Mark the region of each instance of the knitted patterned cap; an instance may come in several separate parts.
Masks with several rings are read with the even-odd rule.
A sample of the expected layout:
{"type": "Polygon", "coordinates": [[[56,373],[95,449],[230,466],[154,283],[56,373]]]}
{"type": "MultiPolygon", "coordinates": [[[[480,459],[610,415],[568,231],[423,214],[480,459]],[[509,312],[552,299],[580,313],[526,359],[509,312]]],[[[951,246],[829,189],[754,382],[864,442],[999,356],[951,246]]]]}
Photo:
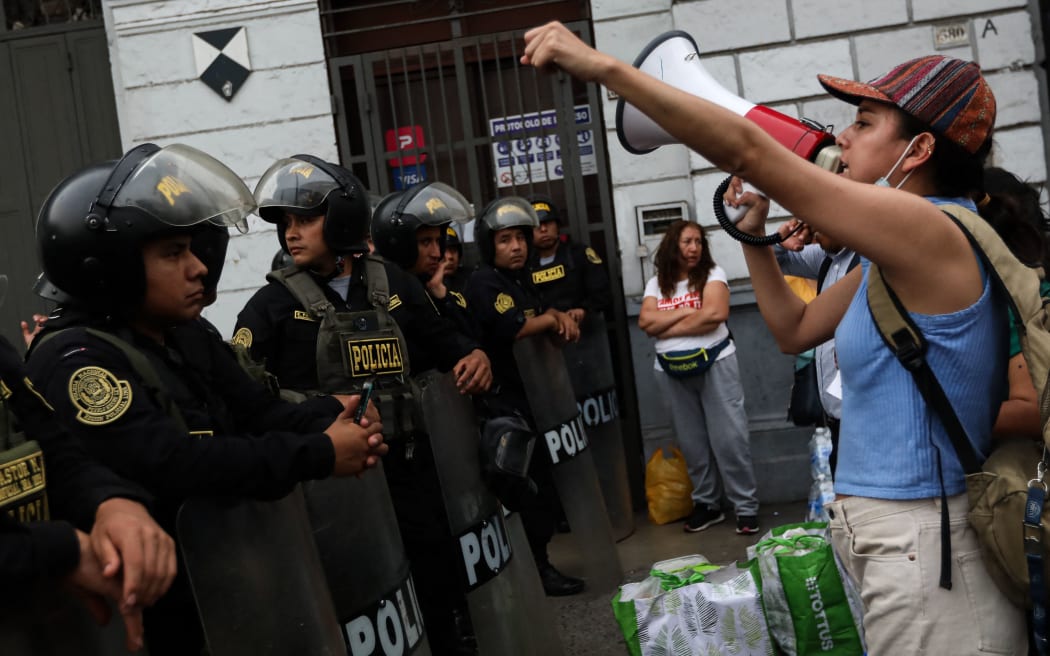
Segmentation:
{"type": "Polygon", "coordinates": [[[989,136],[995,121],[996,109],[995,98],[975,63],[938,55],[911,60],[896,67],[882,77],[865,83],[818,74],[819,81],[831,95],[855,105],[866,99],[890,103],[929,126],[934,133],[942,135],[971,153],[975,153],[989,136]]]}

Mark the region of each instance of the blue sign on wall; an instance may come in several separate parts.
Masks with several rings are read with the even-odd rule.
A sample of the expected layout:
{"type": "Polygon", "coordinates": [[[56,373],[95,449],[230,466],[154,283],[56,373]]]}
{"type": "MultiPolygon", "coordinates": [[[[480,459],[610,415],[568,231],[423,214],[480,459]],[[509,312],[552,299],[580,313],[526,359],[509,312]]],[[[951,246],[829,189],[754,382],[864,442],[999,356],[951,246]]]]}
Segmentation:
{"type": "Polygon", "coordinates": [[[413,185],[427,180],[427,175],[425,165],[419,164],[392,169],[393,177],[393,185],[395,190],[400,191],[404,190],[413,185]]]}

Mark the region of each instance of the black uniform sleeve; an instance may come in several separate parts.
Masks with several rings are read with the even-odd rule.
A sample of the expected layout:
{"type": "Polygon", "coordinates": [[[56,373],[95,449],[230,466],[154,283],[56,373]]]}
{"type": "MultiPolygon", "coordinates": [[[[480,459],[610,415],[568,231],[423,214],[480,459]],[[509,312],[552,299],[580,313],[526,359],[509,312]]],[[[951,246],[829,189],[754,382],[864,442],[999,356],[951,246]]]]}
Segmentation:
{"type": "Polygon", "coordinates": [[[48,578],[56,579],[70,573],[79,562],[79,543],[72,525],[63,521],[55,521],[25,524],[20,524],[5,515],[0,513],[0,585],[9,590],[9,585],[30,583],[48,578]]]}
{"type": "Polygon", "coordinates": [[[30,383],[20,357],[15,349],[6,339],[0,338],[0,378],[9,396],[6,400],[18,421],[18,426],[28,438],[38,442],[43,453],[47,477],[47,491],[52,516],[67,519],[86,532],[91,529],[98,506],[111,497],[123,497],[148,505],[150,498],[143,488],[120,477],[88,456],[82,444],[59,425],[51,408],[30,383]]]}
{"type": "Polygon", "coordinates": [[[275,325],[268,310],[270,306],[268,300],[272,295],[271,283],[257,291],[251,298],[238,315],[232,341],[244,344],[247,348],[254,361],[272,363],[276,357],[275,325]]]}
{"type": "Polygon", "coordinates": [[[506,288],[496,272],[490,269],[481,269],[472,276],[468,284],[466,293],[468,308],[478,327],[479,332],[487,342],[492,341],[513,342],[525,323],[526,318],[523,310],[514,300],[514,293],[506,288]]]}
{"type": "Polygon", "coordinates": [[[605,264],[593,250],[574,243],[573,248],[573,256],[575,260],[576,269],[583,276],[584,298],[584,309],[590,312],[600,312],[609,309],[612,304],[612,298],[609,279],[605,264]]]}
{"type": "MultiPolygon", "coordinates": [[[[320,433],[303,434],[273,431],[256,434],[220,434],[204,437],[186,435],[151,396],[124,355],[113,346],[78,329],[70,329],[34,350],[29,363],[30,376],[61,419],[86,446],[88,451],[119,474],[142,484],[157,496],[181,498],[195,493],[273,498],[285,495],[298,481],[326,477],[334,467],[334,450],[329,437],[320,433]],[[75,400],[74,387],[101,389],[103,401],[93,405],[91,398],[75,400]]],[[[258,412],[260,418],[273,419],[264,411],[258,412]]]]}
{"type": "Polygon", "coordinates": [[[461,333],[449,319],[440,315],[421,282],[394,265],[386,263],[391,299],[390,313],[404,334],[409,346],[411,365],[414,373],[422,372],[421,363],[431,359],[438,370],[449,371],[457,362],[479,346],[473,339],[461,333]]]}

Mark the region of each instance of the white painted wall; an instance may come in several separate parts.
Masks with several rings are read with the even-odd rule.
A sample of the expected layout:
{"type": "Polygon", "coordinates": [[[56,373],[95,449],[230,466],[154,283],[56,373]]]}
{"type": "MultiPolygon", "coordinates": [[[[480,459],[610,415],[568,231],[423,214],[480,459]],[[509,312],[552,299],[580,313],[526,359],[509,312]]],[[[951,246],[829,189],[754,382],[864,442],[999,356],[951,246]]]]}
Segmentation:
{"type": "MultiPolygon", "coordinates": [[[[240,174],[250,187],[274,160],[296,153],[310,153],[334,162],[338,156],[317,0],[107,0],[103,3],[123,147],[127,149],[144,142],[189,144],[212,155],[240,174]],[[192,33],[241,26],[246,28],[252,72],[232,101],[228,102],[196,78],[192,33]]],[[[231,333],[238,312],[263,281],[272,257],[279,247],[272,226],[252,216],[250,233],[232,237],[217,302],[203,313],[228,337],[231,333]]]]}
{"type": "MultiPolygon", "coordinates": [[[[996,144],[991,161],[1035,182],[1047,180],[1047,158],[1044,137],[1048,112],[1034,65],[1036,54],[1033,23],[1025,0],[748,0],[745,12],[738,0],[658,0],[641,3],[634,0],[592,0],[596,47],[630,63],[650,40],[668,29],[685,30],[698,41],[704,67],[728,89],[754,102],[765,104],[793,117],[805,116],[826,124],[845,126],[853,119],[854,107],[826,96],[815,78],[818,72],[868,81],[913,56],[937,53],[979,62],[998,100],[996,144]],[[970,25],[970,44],[938,52],[933,47],[933,26],[962,21],[970,25]]],[[[614,131],[615,100],[605,102],[616,217],[622,252],[625,291],[628,296],[641,295],[643,283],[635,207],[673,201],[687,201],[697,219],[709,229],[713,254],[732,279],[748,276],[738,245],[720,230],[710,209],[713,190],[725,176],[701,157],[680,146],[665,146],[646,156],[630,155],[621,147],[614,131]]],[[[784,217],[784,210],[773,208],[772,220],[784,217]]]]}

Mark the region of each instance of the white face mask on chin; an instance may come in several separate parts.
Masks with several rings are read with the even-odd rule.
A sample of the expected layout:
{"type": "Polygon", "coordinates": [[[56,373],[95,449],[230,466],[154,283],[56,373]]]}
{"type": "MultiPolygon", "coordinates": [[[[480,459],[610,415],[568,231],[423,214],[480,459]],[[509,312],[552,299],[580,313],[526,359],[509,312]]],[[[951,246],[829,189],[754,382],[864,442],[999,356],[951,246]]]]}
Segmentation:
{"type": "MultiPolygon", "coordinates": [[[[880,187],[891,187],[888,178],[893,175],[904,159],[920,135],[915,135],[910,141],[896,162],[890,170],[885,176],[879,178],[874,184],[880,187]]],[[[894,187],[898,190],[907,181],[914,169],[907,173],[903,179],[894,187]]]]}

